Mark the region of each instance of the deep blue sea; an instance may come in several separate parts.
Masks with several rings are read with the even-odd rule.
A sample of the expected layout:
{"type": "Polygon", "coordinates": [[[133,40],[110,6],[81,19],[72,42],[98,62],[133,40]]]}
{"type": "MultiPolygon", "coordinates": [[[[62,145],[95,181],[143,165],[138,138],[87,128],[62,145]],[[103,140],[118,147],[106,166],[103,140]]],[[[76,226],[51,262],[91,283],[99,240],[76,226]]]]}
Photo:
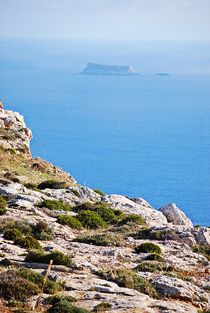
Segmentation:
{"type": "Polygon", "coordinates": [[[31,144],[33,156],[38,156],[51,161],[72,174],[79,183],[102,190],[107,193],[115,193],[144,198],[157,208],[168,203],[175,202],[197,224],[210,225],[210,104],[210,45],[205,43],[175,44],[142,43],[137,45],[125,43],[94,44],[86,43],[66,43],[38,42],[2,39],[0,45],[0,95],[7,108],[21,112],[25,117],[27,124],[33,131],[33,139],[31,144]],[[110,64],[133,64],[141,75],[132,77],[88,76],[78,74],[88,61],[110,64]],[[157,76],[156,72],[169,72],[172,76],[157,76]]]}

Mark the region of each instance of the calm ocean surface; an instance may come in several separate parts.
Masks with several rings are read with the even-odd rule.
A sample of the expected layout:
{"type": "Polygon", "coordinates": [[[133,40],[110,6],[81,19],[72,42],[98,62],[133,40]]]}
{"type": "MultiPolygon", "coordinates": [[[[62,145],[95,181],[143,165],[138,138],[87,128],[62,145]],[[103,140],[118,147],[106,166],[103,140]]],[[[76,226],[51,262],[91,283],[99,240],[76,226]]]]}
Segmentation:
{"type": "Polygon", "coordinates": [[[82,69],[86,61],[99,61],[100,50],[91,55],[91,48],[86,48],[85,52],[76,53],[76,48],[70,51],[64,46],[62,56],[58,53],[53,55],[46,45],[19,44],[2,40],[0,47],[0,95],[7,108],[21,112],[25,117],[27,124],[33,131],[32,150],[33,155],[49,160],[71,173],[79,183],[102,190],[107,193],[117,193],[135,197],[143,197],[157,208],[168,203],[175,202],[196,223],[210,226],[210,216],[209,212],[210,196],[210,89],[209,59],[206,55],[205,47],[193,47],[191,55],[186,48],[189,58],[180,59],[185,67],[185,74],[180,71],[181,66],[178,60],[170,67],[173,62],[161,54],[154,62],[154,53],[146,54],[146,48],[140,58],[137,52],[127,51],[117,59],[117,48],[107,55],[101,47],[102,62],[111,62],[111,55],[117,64],[137,64],[138,69],[144,59],[144,72],[140,76],[132,77],[84,76],[76,73],[82,69]],[[174,75],[164,77],[156,76],[155,72],[168,71],[174,75]],[[165,58],[167,65],[163,66],[165,58]]]}

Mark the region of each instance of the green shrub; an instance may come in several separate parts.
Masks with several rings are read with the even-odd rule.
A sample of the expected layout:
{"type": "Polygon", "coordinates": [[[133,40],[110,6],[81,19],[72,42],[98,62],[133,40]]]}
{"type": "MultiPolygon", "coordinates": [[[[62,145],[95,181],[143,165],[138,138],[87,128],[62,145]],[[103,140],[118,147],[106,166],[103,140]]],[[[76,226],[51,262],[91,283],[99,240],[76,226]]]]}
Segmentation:
{"type": "Polygon", "coordinates": [[[158,261],[162,262],[163,261],[163,257],[159,254],[155,253],[152,253],[148,255],[143,259],[153,261],[158,261]]]}
{"type": "Polygon", "coordinates": [[[45,302],[46,302],[46,304],[54,305],[56,303],[62,301],[60,300],[65,300],[72,303],[72,302],[76,302],[77,300],[77,299],[71,296],[55,295],[53,296],[51,296],[47,298],[45,302]]]}
{"type": "Polygon", "coordinates": [[[0,215],[2,215],[6,213],[7,212],[6,205],[6,201],[3,196],[0,195],[0,215]]]}
{"type": "Polygon", "coordinates": [[[39,207],[43,208],[41,207],[47,208],[51,210],[55,210],[70,211],[71,209],[71,207],[67,204],[63,202],[60,200],[45,200],[39,204],[39,207]]]}
{"type": "Polygon", "coordinates": [[[112,308],[112,305],[110,303],[106,302],[103,302],[99,303],[99,304],[95,306],[93,311],[96,312],[102,312],[106,310],[108,310],[112,308]]]}
{"type": "Polygon", "coordinates": [[[101,196],[105,196],[105,195],[102,191],[98,189],[94,189],[94,192],[100,195],[101,196]]]}
{"type": "Polygon", "coordinates": [[[81,210],[83,211],[79,211],[78,216],[77,215],[78,220],[82,223],[83,227],[89,228],[92,229],[96,229],[101,227],[102,228],[106,227],[106,223],[99,214],[93,211],[87,210],[81,210]]]}
{"type": "Polygon", "coordinates": [[[15,228],[7,228],[9,229],[5,229],[3,232],[4,238],[7,240],[11,240],[15,241],[16,239],[21,237],[22,235],[21,231],[19,229],[15,228]]]}
{"type": "Polygon", "coordinates": [[[153,243],[149,242],[145,242],[147,243],[143,243],[136,247],[135,250],[136,253],[152,253],[161,254],[161,248],[157,245],[153,243]]]}
{"type": "Polygon", "coordinates": [[[137,274],[135,271],[128,269],[121,268],[117,269],[113,269],[106,271],[97,273],[101,276],[107,280],[108,280],[112,281],[116,283],[121,287],[135,289],[141,292],[149,295],[152,297],[157,297],[157,295],[156,291],[149,282],[145,279],[137,276],[137,274]]]}
{"type": "Polygon", "coordinates": [[[32,226],[32,232],[34,237],[39,240],[52,240],[53,238],[53,231],[51,227],[45,222],[43,221],[39,221],[38,223],[32,226]]]}
{"type": "Polygon", "coordinates": [[[36,191],[39,191],[40,193],[40,190],[37,186],[37,185],[30,183],[25,183],[24,186],[29,189],[36,191]]]}
{"type": "Polygon", "coordinates": [[[170,239],[175,236],[175,231],[173,230],[165,229],[161,230],[147,229],[148,228],[141,230],[134,235],[134,238],[137,239],[142,239],[159,240],[165,240],[170,239]]]}
{"type": "Polygon", "coordinates": [[[90,311],[88,311],[85,309],[78,307],[74,305],[66,299],[64,298],[52,305],[52,306],[48,311],[48,313],[90,313],[90,311]]]}
{"type": "Polygon", "coordinates": [[[14,244],[17,245],[18,245],[23,248],[30,249],[42,249],[41,245],[40,245],[39,241],[31,236],[25,236],[27,237],[20,236],[22,237],[18,237],[14,240],[14,244]]]}
{"type": "Polygon", "coordinates": [[[82,229],[82,225],[81,223],[76,217],[62,214],[63,215],[59,215],[57,219],[57,222],[63,225],[66,225],[73,229],[82,229]]]}
{"type": "Polygon", "coordinates": [[[139,225],[143,225],[145,224],[145,220],[142,216],[135,214],[131,214],[127,215],[120,220],[122,221],[119,221],[119,225],[123,225],[128,223],[132,223],[131,222],[139,225]]]}
{"type": "MultiPolygon", "coordinates": [[[[43,275],[32,270],[30,269],[22,268],[20,269],[19,269],[15,272],[21,277],[27,279],[27,280],[32,282],[41,289],[43,289],[42,288],[44,281],[44,277],[43,275]]],[[[44,289],[44,292],[48,294],[53,294],[61,290],[62,289],[60,284],[51,280],[48,278],[46,281],[44,289]]]]}
{"type": "Polygon", "coordinates": [[[62,182],[53,180],[47,180],[49,181],[45,181],[39,184],[37,187],[42,190],[47,188],[52,189],[65,189],[67,186],[66,182],[62,182]]]}
{"type": "Polygon", "coordinates": [[[123,239],[122,235],[118,234],[110,233],[104,233],[87,236],[83,236],[75,239],[75,241],[83,243],[92,244],[98,246],[123,246],[125,243],[123,239]]]}
{"type": "Polygon", "coordinates": [[[70,190],[75,196],[80,197],[80,194],[78,190],[74,189],[70,189],[70,190]]]}
{"type": "Polygon", "coordinates": [[[193,247],[193,252],[195,252],[199,254],[201,254],[208,259],[209,262],[210,260],[210,247],[206,246],[202,244],[199,244],[193,247]]]}
{"type": "Polygon", "coordinates": [[[45,263],[47,264],[51,261],[49,260],[53,260],[53,264],[56,265],[63,265],[69,267],[71,267],[72,263],[72,261],[70,257],[61,252],[56,250],[51,252],[52,253],[45,253],[41,251],[33,250],[31,251],[29,251],[29,252],[25,259],[26,262],[30,262],[45,263]]]}
{"type": "Polygon", "coordinates": [[[10,270],[2,273],[0,273],[0,297],[1,297],[7,300],[13,299],[19,301],[25,301],[27,297],[28,298],[32,296],[37,295],[40,291],[40,289],[33,282],[29,281],[26,279],[21,277],[14,271],[10,270]]]}
{"type": "Polygon", "coordinates": [[[105,203],[102,203],[98,204],[95,208],[96,211],[101,217],[104,221],[110,224],[113,224],[117,222],[118,220],[117,215],[116,217],[115,212],[114,210],[109,208],[105,203]]]}
{"type": "Polygon", "coordinates": [[[87,203],[83,203],[78,205],[73,208],[74,213],[75,212],[79,212],[85,210],[94,210],[95,206],[95,204],[90,202],[85,202],[87,203]]]}
{"type": "Polygon", "coordinates": [[[142,262],[138,264],[135,269],[136,271],[145,272],[157,272],[165,270],[165,267],[163,263],[159,262],[142,262]]]}

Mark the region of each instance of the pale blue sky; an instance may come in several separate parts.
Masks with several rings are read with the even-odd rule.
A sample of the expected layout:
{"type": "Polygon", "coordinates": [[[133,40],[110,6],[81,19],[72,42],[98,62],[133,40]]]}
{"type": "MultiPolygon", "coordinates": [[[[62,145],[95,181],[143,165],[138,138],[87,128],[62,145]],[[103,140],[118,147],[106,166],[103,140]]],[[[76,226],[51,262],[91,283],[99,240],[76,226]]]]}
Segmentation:
{"type": "Polygon", "coordinates": [[[111,39],[131,39],[162,40],[210,40],[210,0],[0,0],[0,10],[1,14],[0,23],[0,36],[30,37],[52,38],[85,39],[89,40],[100,39],[104,40],[111,39]]]}

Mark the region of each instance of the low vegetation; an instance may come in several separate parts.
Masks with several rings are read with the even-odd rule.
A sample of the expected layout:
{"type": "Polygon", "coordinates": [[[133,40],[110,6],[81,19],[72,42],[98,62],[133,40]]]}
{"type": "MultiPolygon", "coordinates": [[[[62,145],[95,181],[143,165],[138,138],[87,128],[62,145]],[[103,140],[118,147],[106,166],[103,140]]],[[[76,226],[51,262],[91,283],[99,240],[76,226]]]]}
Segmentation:
{"type": "Polygon", "coordinates": [[[62,290],[61,284],[58,283],[53,281],[48,278],[47,279],[45,283],[45,285],[44,282],[44,276],[41,274],[30,269],[23,268],[19,268],[15,273],[21,277],[35,284],[39,289],[43,289],[42,288],[44,283],[44,294],[45,293],[50,294],[54,294],[57,292],[62,290]]]}
{"type": "Polygon", "coordinates": [[[49,260],[53,260],[53,264],[56,265],[63,265],[69,267],[73,266],[72,265],[72,259],[67,255],[59,251],[55,250],[50,253],[46,253],[42,251],[36,250],[30,250],[25,259],[26,262],[45,263],[47,264],[51,261],[49,260]]]}
{"type": "Polygon", "coordinates": [[[158,272],[162,271],[166,272],[170,272],[174,270],[174,267],[170,265],[165,264],[164,262],[150,261],[144,261],[142,262],[141,262],[136,266],[135,271],[140,272],[158,272]]]}
{"type": "Polygon", "coordinates": [[[100,303],[94,307],[93,311],[96,312],[103,312],[111,309],[112,307],[113,306],[109,303],[107,302],[102,302],[100,303]]]}
{"type": "Polygon", "coordinates": [[[193,247],[193,252],[195,252],[201,254],[208,259],[209,262],[210,260],[210,247],[206,246],[202,244],[200,244],[193,247]]]}
{"type": "Polygon", "coordinates": [[[135,250],[136,253],[152,253],[161,254],[161,249],[158,245],[151,242],[145,242],[147,243],[143,243],[136,247],[135,250]]]}
{"type": "Polygon", "coordinates": [[[53,180],[46,180],[48,181],[44,181],[41,183],[37,185],[38,189],[42,190],[47,188],[52,189],[63,189],[67,188],[67,186],[66,182],[64,182],[53,180]]]}
{"type": "Polygon", "coordinates": [[[76,217],[63,214],[62,214],[58,216],[57,221],[59,224],[66,225],[73,229],[77,229],[79,230],[83,228],[82,224],[76,217]]]}
{"type": "Polygon", "coordinates": [[[7,212],[6,205],[6,201],[3,196],[0,195],[0,215],[2,215],[6,213],[7,212]]]}
{"type": "Polygon", "coordinates": [[[92,244],[98,246],[117,246],[117,247],[125,245],[125,242],[122,235],[121,234],[117,234],[110,232],[105,232],[107,233],[102,233],[83,236],[76,238],[75,241],[83,243],[92,244]]]}
{"type": "Polygon", "coordinates": [[[98,189],[93,189],[95,190],[93,191],[101,196],[105,196],[104,192],[102,192],[102,191],[98,189]]]}
{"type": "Polygon", "coordinates": [[[77,217],[78,219],[81,223],[83,227],[91,229],[104,228],[108,225],[106,223],[103,219],[98,213],[90,210],[80,210],[77,217]]]}
{"type": "Polygon", "coordinates": [[[150,296],[155,298],[158,296],[156,291],[154,287],[145,279],[143,277],[139,277],[135,271],[128,269],[121,268],[117,269],[111,269],[106,271],[102,271],[98,273],[98,275],[107,280],[112,281],[116,283],[121,287],[129,288],[138,290],[140,292],[150,295],[150,296]]]}
{"type": "Polygon", "coordinates": [[[171,239],[174,235],[175,237],[175,232],[172,230],[156,230],[148,228],[146,228],[137,232],[133,237],[136,239],[142,239],[159,240],[166,240],[171,239]]]}
{"type": "Polygon", "coordinates": [[[68,211],[70,211],[72,208],[67,204],[60,200],[46,200],[42,201],[39,205],[39,207],[43,208],[47,208],[51,210],[68,211]]]}
{"type": "Polygon", "coordinates": [[[37,294],[41,291],[40,290],[36,284],[22,277],[14,271],[10,270],[11,271],[7,271],[0,273],[0,297],[4,298],[6,300],[11,300],[11,299],[19,301],[25,301],[25,299],[37,294]]]}
{"type": "Polygon", "coordinates": [[[50,313],[89,313],[91,312],[87,310],[80,307],[78,307],[72,304],[71,301],[67,300],[69,299],[64,297],[62,299],[62,297],[57,301],[54,302],[47,312],[50,313]]]}

